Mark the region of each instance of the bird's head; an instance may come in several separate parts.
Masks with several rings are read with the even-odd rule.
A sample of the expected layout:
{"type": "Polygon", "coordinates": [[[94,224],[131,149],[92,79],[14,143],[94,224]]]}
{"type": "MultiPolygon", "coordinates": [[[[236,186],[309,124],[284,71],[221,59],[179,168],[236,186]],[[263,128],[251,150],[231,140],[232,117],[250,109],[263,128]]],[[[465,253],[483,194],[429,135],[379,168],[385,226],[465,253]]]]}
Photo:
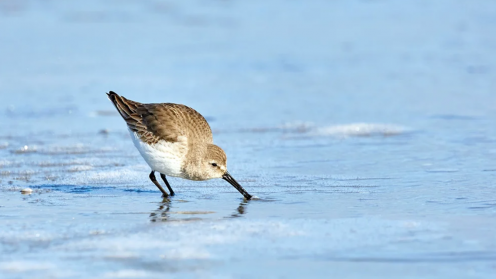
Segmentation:
{"type": "Polygon", "coordinates": [[[203,161],[204,167],[209,178],[222,178],[227,171],[227,158],[225,153],[219,146],[210,143],[207,147],[207,151],[205,155],[205,159],[203,161]]]}
{"type": "Polygon", "coordinates": [[[227,168],[227,158],[225,152],[218,146],[210,143],[207,147],[207,151],[205,157],[204,163],[207,171],[206,171],[209,178],[222,178],[228,182],[234,187],[247,199],[251,199],[253,197],[246,192],[240,184],[228,173],[227,168]]]}

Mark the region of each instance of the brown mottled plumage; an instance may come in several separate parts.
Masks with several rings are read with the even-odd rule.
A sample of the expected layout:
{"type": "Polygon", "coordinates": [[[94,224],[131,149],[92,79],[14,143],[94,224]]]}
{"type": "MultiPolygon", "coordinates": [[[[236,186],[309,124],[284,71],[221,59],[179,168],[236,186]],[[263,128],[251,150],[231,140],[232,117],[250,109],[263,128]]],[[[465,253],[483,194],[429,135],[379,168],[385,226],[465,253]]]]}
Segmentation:
{"type": "Polygon", "coordinates": [[[176,142],[179,136],[185,136],[189,138],[193,138],[205,143],[213,143],[212,133],[209,125],[205,118],[195,110],[184,105],[170,103],[148,104],[143,104],[129,100],[110,91],[109,96],[119,112],[124,119],[131,130],[138,133],[141,140],[149,144],[157,143],[160,139],[170,142],[176,142]]]}
{"type": "Polygon", "coordinates": [[[184,105],[168,103],[150,104],[144,104],[130,100],[110,91],[107,95],[127,124],[135,145],[152,170],[150,178],[155,185],[160,189],[164,196],[168,195],[156,180],[153,171],[159,171],[172,196],[174,193],[166,179],[165,175],[181,177],[192,180],[205,180],[215,178],[222,178],[230,183],[248,200],[252,197],[233,179],[227,171],[227,158],[224,151],[213,143],[212,133],[209,125],[203,116],[193,109],[184,105]]]}

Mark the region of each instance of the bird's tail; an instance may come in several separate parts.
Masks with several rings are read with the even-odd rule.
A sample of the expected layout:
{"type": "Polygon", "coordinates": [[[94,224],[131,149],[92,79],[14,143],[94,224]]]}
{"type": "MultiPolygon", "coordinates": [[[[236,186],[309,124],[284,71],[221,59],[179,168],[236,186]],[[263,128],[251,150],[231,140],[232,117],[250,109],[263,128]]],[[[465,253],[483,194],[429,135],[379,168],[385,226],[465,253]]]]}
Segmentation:
{"type": "Polygon", "coordinates": [[[109,99],[110,99],[122,117],[127,121],[134,118],[133,116],[136,114],[137,108],[139,104],[138,102],[135,102],[131,100],[126,99],[125,97],[121,96],[116,93],[110,90],[107,94],[109,99]]]}

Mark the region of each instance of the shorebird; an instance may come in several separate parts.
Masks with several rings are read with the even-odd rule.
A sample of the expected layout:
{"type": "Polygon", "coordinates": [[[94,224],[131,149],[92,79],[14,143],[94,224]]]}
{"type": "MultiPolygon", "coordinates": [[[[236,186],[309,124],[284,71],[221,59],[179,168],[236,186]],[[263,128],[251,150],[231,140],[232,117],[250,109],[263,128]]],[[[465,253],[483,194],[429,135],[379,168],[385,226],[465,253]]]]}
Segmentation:
{"type": "Polygon", "coordinates": [[[227,158],[225,153],[221,148],[214,144],[210,126],[203,116],[195,110],[182,104],[164,103],[157,103],[145,104],[130,100],[111,91],[107,94],[126,123],[135,146],[151,169],[149,176],[150,180],[155,184],[165,197],[170,196],[162,187],[155,177],[155,172],[159,172],[161,177],[168,189],[171,196],[175,194],[165,176],[180,177],[186,179],[198,181],[221,178],[227,181],[247,199],[251,199],[252,195],[246,192],[243,188],[227,171],[227,158]]]}

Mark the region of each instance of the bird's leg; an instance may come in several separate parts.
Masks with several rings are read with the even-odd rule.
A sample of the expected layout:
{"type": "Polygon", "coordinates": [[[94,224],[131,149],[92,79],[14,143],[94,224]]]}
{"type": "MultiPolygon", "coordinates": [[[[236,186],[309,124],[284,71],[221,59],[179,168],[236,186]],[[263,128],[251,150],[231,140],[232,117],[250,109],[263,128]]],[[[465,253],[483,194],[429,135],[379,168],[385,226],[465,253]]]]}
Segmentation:
{"type": "Polygon", "coordinates": [[[174,192],[167,180],[165,175],[161,173],[161,175],[160,173],[161,177],[165,183],[168,188],[170,192],[170,195],[173,196],[176,194],[174,192]]]}
{"type": "MultiPolygon", "coordinates": [[[[152,170],[149,176],[150,180],[157,186],[162,193],[164,198],[168,196],[168,194],[157,181],[155,175],[154,176],[154,171],[152,170]]],[[[169,185],[168,187],[170,187],[169,185]]]]}

